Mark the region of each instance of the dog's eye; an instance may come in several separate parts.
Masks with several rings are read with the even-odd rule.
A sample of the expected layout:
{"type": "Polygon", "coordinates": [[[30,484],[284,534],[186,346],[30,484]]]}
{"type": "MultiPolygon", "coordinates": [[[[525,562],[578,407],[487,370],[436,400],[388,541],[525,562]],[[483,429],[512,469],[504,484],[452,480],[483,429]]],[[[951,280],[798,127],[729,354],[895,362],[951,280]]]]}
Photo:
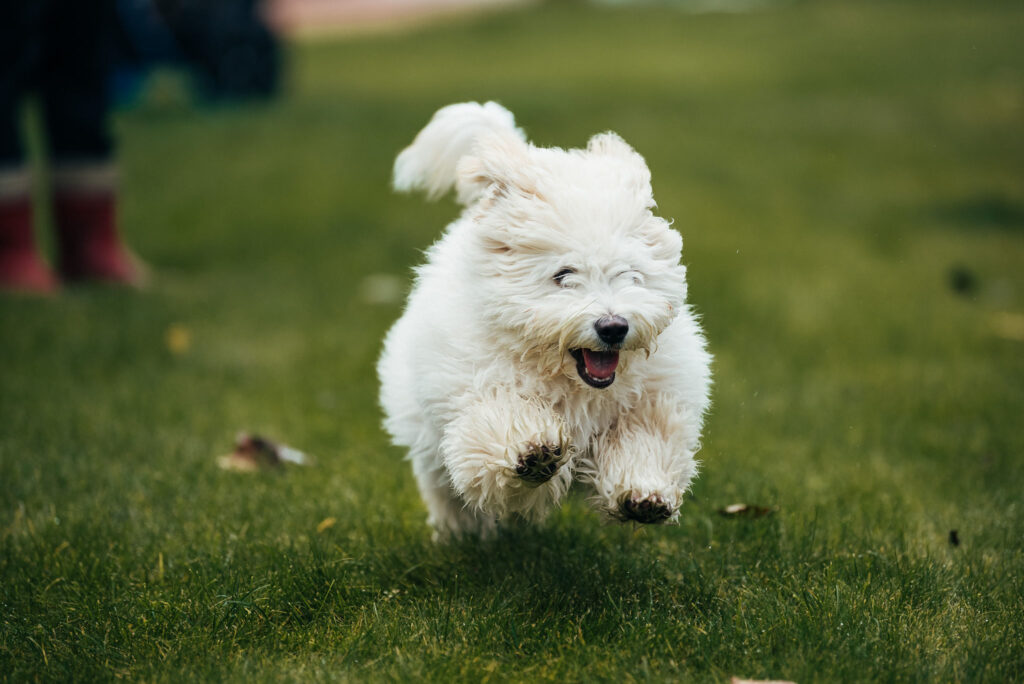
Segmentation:
{"type": "Polygon", "coordinates": [[[565,278],[570,275],[576,272],[573,268],[566,267],[559,270],[553,277],[554,282],[561,286],[565,278]]]}
{"type": "Polygon", "coordinates": [[[618,273],[615,277],[617,278],[622,277],[629,277],[632,281],[634,285],[641,286],[644,284],[644,279],[642,274],[635,270],[630,269],[618,273]]]}

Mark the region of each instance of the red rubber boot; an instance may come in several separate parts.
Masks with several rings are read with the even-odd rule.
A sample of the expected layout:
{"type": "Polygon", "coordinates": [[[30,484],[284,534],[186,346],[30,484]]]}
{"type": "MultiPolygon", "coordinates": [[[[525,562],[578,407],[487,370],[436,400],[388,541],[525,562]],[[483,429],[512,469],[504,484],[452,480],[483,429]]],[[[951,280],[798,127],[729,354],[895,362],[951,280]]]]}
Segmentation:
{"type": "Polygon", "coordinates": [[[39,254],[35,244],[32,221],[32,201],[27,192],[19,193],[9,196],[0,195],[0,290],[4,290],[36,294],[51,294],[57,291],[58,283],[51,271],[39,254]]]}
{"type": "Polygon", "coordinates": [[[143,288],[148,278],[146,266],[122,242],[118,234],[116,218],[116,197],[114,189],[86,183],[63,182],[58,173],[54,196],[54,217],[58,242],[59,270],[62,278],[69,282],[95,281],[143,288]]]}

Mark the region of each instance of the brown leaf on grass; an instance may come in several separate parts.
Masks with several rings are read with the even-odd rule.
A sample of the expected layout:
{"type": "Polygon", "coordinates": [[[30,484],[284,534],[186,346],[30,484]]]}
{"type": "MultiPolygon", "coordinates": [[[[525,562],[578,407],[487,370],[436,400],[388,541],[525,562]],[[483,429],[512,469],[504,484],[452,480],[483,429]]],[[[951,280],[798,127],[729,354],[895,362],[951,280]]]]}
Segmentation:
{"type": "Polygon", "coordinates": [[[261,436],[242,432],[237,435],[234,451],[227,455],[217,458],[219,466],[224,469],[245,472],[251,472],[263,469],[279,467],[285,463],[292,463],[300,465],[308,465],[310,460],[308,456],[302,452],[283,444],[279,444],[261,436]]]}
{"type": "Polygon", "coordinates": [[[169,351],[176,356],[180,356],[189,351],[192,341],[191,331],[186,327],[180,324],[173,324],[167,328],[165,335],[165,343],[169,351]]]}
{"type": "Polygon", "coordinates": [[[776,511],[773,507],[764,506],[741,503],[734,503],[718,510],[719,514],[725,517],[742,517],[757,518],[770,515],[776,511]]]}
{"type": "Polygon", "coordinates": [[[731,677],[730,684],[794,684],[796,683],[786,680],[752,680],[735,677],[731,677]]]}

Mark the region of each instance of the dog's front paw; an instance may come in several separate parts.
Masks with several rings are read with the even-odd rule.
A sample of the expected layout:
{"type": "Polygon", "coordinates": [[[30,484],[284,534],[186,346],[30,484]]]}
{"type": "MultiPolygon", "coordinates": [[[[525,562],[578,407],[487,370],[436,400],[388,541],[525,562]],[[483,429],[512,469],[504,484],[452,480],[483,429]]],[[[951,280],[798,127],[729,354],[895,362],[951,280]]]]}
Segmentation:
{"type": "Polygon", "coordinates": [[[628,492],[620,498],[618,508],[618,516],[625,521],[630,520],[644,524],[657,524],[667,522],[674,514],[673,506],[656,493],[645,496],[636,492],[628,492]]]}
{"type": "Polygon", "coordinates": [[[530,443],[525,452],[519,454],[515,472],[518,477],[529,486],[538,486],[550,480],[558,470],[564,461],[563,456],[563,449],[561,445],[536,444],[530,443]]]}
{"type": "Polygon", "coordinates": [[[447,427],[441,446],[450,485],[468,506],[499,519],[513,513],[537,521],[560,500],[572,481],[571,467],[576,451],[568,438],[561,418],[538,399],[502,395],[472,405],[447,427]]]}

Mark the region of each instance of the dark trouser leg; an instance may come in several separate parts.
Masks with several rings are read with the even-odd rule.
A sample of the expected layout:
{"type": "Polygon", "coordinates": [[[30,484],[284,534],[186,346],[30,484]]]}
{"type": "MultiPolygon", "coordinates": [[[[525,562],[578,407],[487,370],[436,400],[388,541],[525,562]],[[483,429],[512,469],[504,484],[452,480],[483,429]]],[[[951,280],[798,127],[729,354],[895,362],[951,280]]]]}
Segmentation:
{"type": "Polygon", "coordinates": [[[22,1],[18,0],[0,0],[0,168],[18,167],[24,163],[24,150],[21,139],[20,124],[20,109],[26,95],[34,87],[39,65],[43,14],[46,4],[45,0],[22,1]]]}
{"type": "Polygon", "coordinates": [[[113,147],[109,126],[109,79],[112,63],[114,12],[114,0],[51,0],[45,21],[45,32],[40,73],[40,84],[45,126],[51,156],[55,164],[107,162],[111,160],[113,147]]]}

